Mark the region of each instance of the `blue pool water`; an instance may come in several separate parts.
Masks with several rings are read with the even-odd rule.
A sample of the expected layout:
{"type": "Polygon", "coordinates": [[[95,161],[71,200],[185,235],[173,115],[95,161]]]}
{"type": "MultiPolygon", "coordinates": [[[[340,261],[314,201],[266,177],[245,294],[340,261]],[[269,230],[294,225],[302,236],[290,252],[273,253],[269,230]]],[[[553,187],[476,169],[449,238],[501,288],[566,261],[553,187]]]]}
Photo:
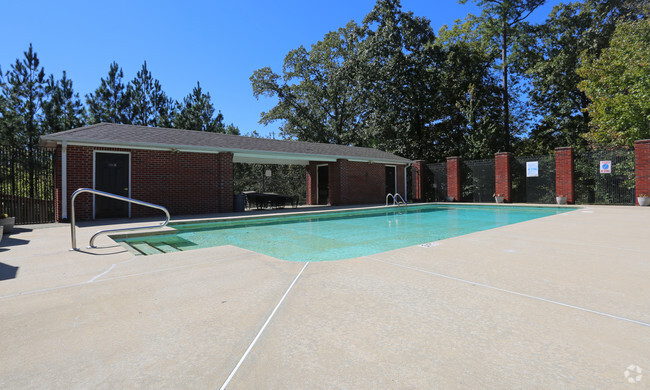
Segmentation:
{"type": "Polygon", "coordinates": [[[185,224],[169,224],[179,231],[174,234],[157,235],[116,240],[124,242],[141,254],[148,254],[213,247],[229,244],[281,259],[292,261],[323,261],[353,258],[448,238],[574,210],[572,208],[451,205],[425,205],[421,206],[409,206],[406,212],[403,207],[400,214],[395,208],[297,215],[296,216],[254,218],[243,220],[185,224]]]}

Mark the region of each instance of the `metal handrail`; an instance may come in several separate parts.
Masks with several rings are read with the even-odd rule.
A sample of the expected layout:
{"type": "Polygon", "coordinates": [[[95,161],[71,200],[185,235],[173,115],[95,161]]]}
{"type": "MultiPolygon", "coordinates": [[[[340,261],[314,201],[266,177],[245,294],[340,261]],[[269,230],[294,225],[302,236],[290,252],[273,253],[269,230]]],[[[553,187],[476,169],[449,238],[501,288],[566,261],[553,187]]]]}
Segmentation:
{"type": "Polygon", "coordinates": [[[80,188],[73,193],[71,199],[71,230],[72,250],[80,250],[76,245],[76,234],[75,211],[74,203],[77,196],[78,195],[85,192],[107,197],[132,203],[152,208],[158,209],[164,212],[166,216],[166,220],[159,225],[138,227],[102,230],[95,233],[90,240],[90,248],[96,248],[93,243],[98,235],[112,232],[136,230],[157,228],[161,228],[167,225],[170,220],[170,215],[168,211],[165,207],[146,202],[93,189],[87,188],[80,188]]]}
{"type": "Polygon", "coordinates": [[[386,201],[385,205],[388,206],[388,202],[389,198],[393,197],[393,205],[397,205],[399,208],[400,204],[403,204],[404,204],[406,208],[407,206],[408,208],[407,203],[399,193],[395,193],[394,195],[390,193],[388,193],[386,197],[386,201]],[[401,201],[401,203],[399,202],[397,198],[398,196],[401,201]]]}
{"type": "Polygon", "coordinates": [[[407,206],[407,203],[399,193],[396,193],[393,197],[395,201],[399,204],[399,200],[398,202],[397,197],[399,197],[399,198],[404,205],[407,206]]]}

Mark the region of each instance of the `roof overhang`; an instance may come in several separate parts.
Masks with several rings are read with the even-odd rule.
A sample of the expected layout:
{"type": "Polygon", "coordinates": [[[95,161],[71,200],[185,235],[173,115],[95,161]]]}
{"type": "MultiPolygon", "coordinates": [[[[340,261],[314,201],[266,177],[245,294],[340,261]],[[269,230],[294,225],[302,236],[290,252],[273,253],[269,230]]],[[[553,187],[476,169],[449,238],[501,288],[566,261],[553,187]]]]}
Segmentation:
{"type": "Polygon", "coordinates": [[[381,164],[404,165],[411,163],[411,161],[399,161],[387,159],[374,159],[337,155],[307,154],[309,153],[290,153],[256,150],[245,150],[229,148],[207,147],[184,145],[176,145],[149,143],[123,143],[100,140],[89,142],[86,140],[76,140],[73,138],[63,141],[61,140],[41,139],[41,146],[47,148],[53,148],[64,143],[69,146],[105,147],[109,148],[130,149],[153,150],[180,152],[205,153],[221,153],[228,152],[233,153],[233,162],[240,163],[254,163],[269,164],[292,165],[308,165],[310,161],[327,162],[335,162],[340,159],[356,162],[377,163],[381,164]]]}

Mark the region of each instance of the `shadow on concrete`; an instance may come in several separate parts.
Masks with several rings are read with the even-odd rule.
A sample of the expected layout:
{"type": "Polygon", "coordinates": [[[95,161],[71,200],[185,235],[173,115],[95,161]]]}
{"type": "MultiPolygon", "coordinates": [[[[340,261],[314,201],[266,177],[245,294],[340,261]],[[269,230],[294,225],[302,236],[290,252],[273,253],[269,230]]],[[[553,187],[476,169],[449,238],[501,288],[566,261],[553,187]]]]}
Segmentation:
{"type": "Polygon", "coordinates": [[[0,281],[12,279],[16,278],[17,272],[19,267],[16,267],[0,262],[0,281]]]}
{"type": "Polygon", "coordinates": [[[76,252],[87,254],[95,256],[106,256],[129,252],[125,248],[118,244],[119,245],[103,246],[98,246],[94,248],[86,247],[80,247],[76,252]]]}
{"type": "Polygon", "coordinates": [[[10,234],[12,235],[5,235],[0,242],[0,251],[5,251],[10,249],[7,249],[14,246],[25,245],[27,244],[31,241],[27,240],[19,239],[14,237],[14,233],[10,234]]]}

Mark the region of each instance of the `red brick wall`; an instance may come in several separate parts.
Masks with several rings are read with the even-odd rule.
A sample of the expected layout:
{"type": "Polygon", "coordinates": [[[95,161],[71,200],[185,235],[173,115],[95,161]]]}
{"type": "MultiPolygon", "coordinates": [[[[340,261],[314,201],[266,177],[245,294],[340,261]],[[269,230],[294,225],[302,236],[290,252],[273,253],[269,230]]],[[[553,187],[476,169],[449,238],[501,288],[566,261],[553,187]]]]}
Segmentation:
{"type": "Polygon", "coordinates": [[[461,191],[462,191],[461,182],[461,173],[462,159],[459,157],[447,157],[447,196],[452,198],[456,201],[460,201],[462,196],[461,191]]]}
{"type": "Polygon", "coordinates": [[[411,173],[412,171],[411,193],[410,195],[412,200],[418,202],[423,200],[424,196],[424,173],[423,169],[426,162],[422,160],[418,160],[413,163],[411,173]]]}
{"type": "Polygon", "coordinates": [[[555,148],[555,161],[556,183],[556,196],[567,196],[567,203],[571,204],[575,202],[574,183],[574,168],[573,149],[570,147],[555,148]]]}
{"type": "MultiPolygon", "coordinates": [[[[642,194],[650,196],[650,139],[648,140],[643,140],[635,141],[635,173],[636,195],[637,197],[642,194]]],[[[635,204],[638,204],[638,200],[635,199],[635,204]]]]}
{"type": "MultiPolygon", "coordinates": [[[[361,162],[352,162],[344,159],[329,163],[329,204],[334,205],[377,204],[383,204],[385,201],[385,165],[381,164],[361,162]]],[[[396,165],[397,181],[397,189],[400,194],[404,195],[404,165],[396,165]]],[[[312,186],[314,193],[316,190],[314,182],[312,186]]],[[[313,196],[313,202],[316,203],[315,196],[313,196]]],[[[315,162],[313,168],[308,169],[315,169],[315,162]]]]}
{"type": "Polygon", "coordinates": [[[310,162],[306,168],[306,205],[313,205],[317,204],[317,173],[316,169],[317,163],[315,162],[310,162]]]}
{"type": "Polygon", "coordinates": [[[218,167],[216,179],[218,188],[217,195],[218,202],[217,207],[217,212],[231,212],[234,210],[233,205],[234,183],[234,178],[233,153],[227,152],[216,154],[218,167]]]}
{"type": "MultiPolygon", "coordinates": [[[[67,181],[68,215],[70,215],[70,197],[75,190],[82,187],[93,188],[93,151],[117,151],[130,152],[131,175],[130,194],[132,198],[164,206],[173,215],[231,212],[233,208],[233,178],[232,153],[215,154],[108,148],[73,146],[67,146],[67,181]]],[[[92,218],[92,194],[80,194],[76,200],[76,220],[88,220],[92,218]]],[[[131,217],[159,215],[160,211],[137,205],[131,205],[131,217]]]]}
{"type": "Polygon", "coordinates": [[[495,193],[504,196],[505,202],[509,202],[513,199],[511,197],[512,187],[511,164],[512,153],[508,152],[495,153],[495,193]]]}

